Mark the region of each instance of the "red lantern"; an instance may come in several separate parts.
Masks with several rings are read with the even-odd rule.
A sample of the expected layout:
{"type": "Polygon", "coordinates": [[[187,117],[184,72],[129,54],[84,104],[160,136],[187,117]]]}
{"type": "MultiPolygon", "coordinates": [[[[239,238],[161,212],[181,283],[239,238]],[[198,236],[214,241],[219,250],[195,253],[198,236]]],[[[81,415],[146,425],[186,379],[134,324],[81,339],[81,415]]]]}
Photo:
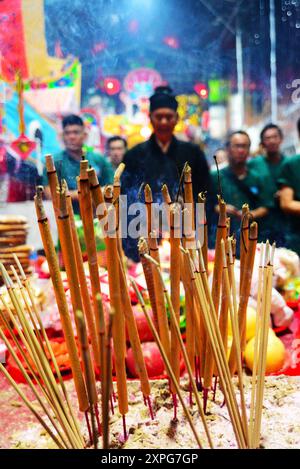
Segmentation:
{"type": "Polygon", "coordinates": [[[172,48],[177,49],[179,48],[179,42],[177,38],[173,36],[166,36],[165,38],[164,36],[163,42],[168,46],[172,48]]]}
{"type": "Polygon", "coordinates": [[[196,83],[194,87],[195,92],[203,99],[207,99],[208,97],[208,91],[207,86],[203,83],[196,83]]]}
{"type": "Polygon", "coordinates": [[[103,80],[103,89],[106,93],[110,95],[114,95],[120,92],[121,88],[121,85],[119,80],[115,78],[111,77],[108,77],[103,80]]]}

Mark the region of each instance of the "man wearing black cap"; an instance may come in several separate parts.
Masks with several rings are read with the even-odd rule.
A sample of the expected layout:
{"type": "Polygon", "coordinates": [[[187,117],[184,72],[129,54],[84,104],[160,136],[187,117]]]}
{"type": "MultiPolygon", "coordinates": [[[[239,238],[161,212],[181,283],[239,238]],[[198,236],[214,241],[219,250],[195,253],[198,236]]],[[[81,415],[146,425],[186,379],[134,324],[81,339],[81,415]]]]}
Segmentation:
{"type": "MultiPolygon", "coordinates": [[[[128,206],[133,203],[138,201],[141,184],[146,182],[152,188],[153,202],[162,203],[161,186],[167,184],[172,201],[174,201],[178,189],[180,177],[185,163],[188,162],[192,170],[192,176],[194,200],[197,201],[198,192],[208,190],[210,182],[208,165],[204,154],[197,145],[179,140],[173,135],[174,129],[178,121],[178,115],[177,111],[178,103],[170,88],[162,85],[156,89],[150,100],[150,119],[153,129],[153,133],[149,140],[134,147],[125,154],[124,161],[126,167],[122,179],[122,192],[127,195],[128,206]]],[[[124,248],[127,255],[135,260],[138,260],[135,244],[128,240],[124,244],[124,248]]]]}

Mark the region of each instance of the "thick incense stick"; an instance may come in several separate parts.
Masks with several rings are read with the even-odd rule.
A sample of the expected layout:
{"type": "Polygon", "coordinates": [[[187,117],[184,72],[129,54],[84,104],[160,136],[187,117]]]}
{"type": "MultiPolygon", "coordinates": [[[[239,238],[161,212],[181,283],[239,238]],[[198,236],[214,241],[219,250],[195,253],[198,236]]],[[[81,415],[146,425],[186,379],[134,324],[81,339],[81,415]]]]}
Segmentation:
{"type": "MultiPolygon", "coordinates": [[[[177,318],[175,312],[170,296],[166,288],[161,272],[159,264],[155,263],[155,267],[160,275],[160,279],[164,292],[170,313],[171,320],[175,331],[176,331],[177,338],[181,352],[182,352],[185,363],[196,400],[199,412],[208,440],[211,449],[213,446],[209,431],[207,425],[204,413],[199,397],[197,388],[194,380],[191,366],[181,335],[179,326],[177,322],[177,318]]],[[[151,260],[152,263],[156,261],[151,260]]],[[[179,382],[180,378],[176,381],[179,382]]]]}
{"type": "Polygon", "coordinates": [[[122,262],[121,258],[119,257],[120,288],[123,293],[123,302],[125,319],[130,342],[132,349],[135,362],[135,366],[139,377],[141,382],[141,386],[142,392],[145,397],[149,397],[150,393],[150,386],[146,367],[145,362],[142,351],[141,343],[139,338],[137,326],[132,307],[127,284],[126,279],[125,273],[122,262]]]}
{"type": "MultiPolygon", "coordinates": [[[[83,307],[79,280],[75,256],[74,246],[72,240],[72,234],[68,211],[67,210],[66,187],[64,182],[59,190],[60,194],[60,212],[58,218],[58,223],[60,227],[59,231],[62,253],[66,270],[71,297],[72,306],[77,330],[79,338],[82,337],[82,330],[79,331],[83,326],[77,322],[76,311],[82,311],[83,307]]],[[[92,390],[92,404],[96,406],[97,400],[97,396],[95,378],[94,372],[91,370],[85,370],[85,365],[92,367],[89,347],[85,350],[85,354],[89,356],[87,361],[84,364],[84,368],[85,374],[90,376],[90,383],[85,382],[88,389],[88,385],[92,390]]],[[[89,392],[87,388],[88,394],[88,398],[90,398],[89,392]]],[[[83,346],[81,343],[81,349],[83,346]]]]}
{"type": "Polygon", "coordinates": [[[186,163],[184,167],[183,176],[184,174],[184,216],[183,220],[184,238],[184,247],[188,249],[193,250],[196,248],[195,243],[195,231],[194,208],[193,194],[192,181],[192,177],[191,170],[190,166],[186,163]]]}
{"type": "Polygon", "coordinates": [[[162,188],[161,190],[165,206],[164,208],[165,210],[165,214],[164,214],[166,222],[166,223],[169,227],[170,223],[170,206],[172,202],[171,198],[169,194],[168,188],[166,184],[163,184],[162,188]]]}
{"type": "Polygon", "coordinates": [[[147,184],[146,183],[144,190],[145,201],[147,213],[147,233],[149,238],[149,235],[152,230],[152,207],[153,201],[152,192],[150,186],[147,184]]]}
{"type": "MultiPolygon", "coordinates": [[[[239,330],[241,342],[241,352],[243,353],[245,348],[246,340],[246,318],[248,302],[250,293],[252,276],[257,242],[257,223],[253,222],[250,227],[249,236],[249,242],[248,251],[246,259],[244,273],[242,283],[243,283],[243,287],[240,293],[240,300],[238,312],[239,322],[239,330]]],[[[236,367],[235,354],[232,348],[229,360],[229,365],[231,373],[235,373],[236,367]]]]}
{"type": "MultiPolygon", "coordinates": [[[[171,205],[170,210],[170,272],[171,294],[171,299],[174,310],[177,326],[180,321],[180,257],[181,253],[180,251],[181,229],[181,206],[177,203],[171,205]]],[[[171,361],[172,368],[178,382],[180,378],[180,346],[178,341],[176,328],[173,321],[170,328],[171,332],[171,361]]],[[[171,388],[172,392],[176,391],[171,388]]]]}
{"type": "Polygon", "coordinates": [[[70,195],[67,195],[67,208],[69,216],[73,244],[75,255],[76,266],[77,270],[82,298],[83,308],[86,319],[92,347],[95,364],[99,366],[100,362],[100,358],[97,338],[97,334],[94,316],[88,288],[86,280],[86,276],[84,268],[80,244],[78,236],[75,222],[73,209],[72,202],[70,195]]]}
{"type": "MultiPolygon", "coordinates": [[[[97,175],[94,168],[87,169],[87,173],[90,185],[90,189],[93,202],[94,206],[96,210],[96,214],[102,229],[105,230],[107,221],[107,209],[103,194],[98,179],[97,175]]],[[[110,389],[112,389],[112,378],[111,373],[109,374],[111,383],[110,384],[110,389]]],[[[108,191],[112,192],[110,185],[106,189],[106,196],[108,191]]],[[[106,245],[106,236],[104,239],[106,245]]],[[[111,363],[110,368],[111,370],[111,363]]],[[[106,247],[107,250],[107,244],[106,247]]],[[[96,297],[97,299],[97,294],[96,297]]]]}
{"type": "Polygon", "coordinates": [[[125,169],[125,165],[124,163],[120,163],[120,164],[116,170],[114,175],[113,190],[113,199],[115,204],[116,210],[117,231],[118,243],[118,250],[121,257],[123,263],[124,254],[123,253],[121,238],[119,236],[119,235],[121,228],[120,207],[119,197],[121,193],[121,177],[125,169]]]}
{"type": "MultiPolygon", "coordinates": [[[[88,163],[85,159],[80,162],[80,177],[79,186],[80,190],[79,199],[79,204],[84,234],[88,263],[93,301],[94,318],[98,335],[99,333],[98,310],[96,298],[97,294],[101,294],[101,290],[99,276],[99,270],[94,230],[93,217],[93,209],[88,177],[87,173],[88,163]]],[[[99,363],[98,359],[95,363],[99,363]]]]}
{"type": "MultiPolygon", "coordinates": [[[[219,196],[218,200],[219,204],[219,216],[216,239],[215,248],[215,256],[213,274],[212,286],[212,290],[211,294],[214,305],[214,309],[216,314],[216,318],[218,317],[220,297],[222,276],[222,265],[221,242],[222,238],[225,241],[227,232],[226,219],[226,204],[219,196]]],[[[207,339],[207,344],[205,358],[204,381],[204,386],[205,390],[204,399],[205,405],[207,398],[207,390],[211,387],[214,364],[212,351],[211,346],[207,339]]]]}
{"type": "Polygon", "coordinates": [[[153,270],[152,266],[145,258],[142,254],[148,253],[148,246],[146,240],[140,237],[138,244],[138,248],[145,278],[147,286],[150,302],[152,310],[155,327],[159,330],[158,322],[157,301],[161,302],[161,297],[157,300],[156,296],[155,285],[153,275],[153,270]]]}
{"type": "Polygon", "coordinates": [[[91,194],[98,218],[100,217],[100,220],[106,216],[107,212],[103,194],[98,179],[96,172],[94,168],[90,168],[87,170],[87,174],[90,185],[91,194]],[[103,210],[103,213],[101,213],[101,210],[103,210]]]}
{"type": "Polygon", "coordinates": [[[242,284],[245,267],[245,264],[247,256],[249,243],[249,221],[250,217],[249,210],[249,205],[247,204],[243,204],[242,209],[242,215],[240,235],[240,293],[242,290],[242,284]]]}
{"type": "Polygon", "coordinates": [[[58,183],[59,183],[56,169],[54,163],[52,155],[51,156],[50,154],[45,156],[45,164],[47,172],[48,179],[52,202],[56,220],[58,216],[59,214],[59,195],[56,190],[58,183]]]}
{"type": "MultiPolygon", "coordinates": [[[[204,262],[205,268],[208,269],[208,228],[206,214],[206,192],[202,192],[198,194],[198,203],[204,205],[202,205],[203,209],[203,219],[200,218],[200,228],[201,232],[198,236],[201,246],[202,254],[204,262]]],[[[202,215],[202,211],[201,210],[200,215],[202,215]]]]}
{"type": "MultiPolygon", "coordinates": [[[[229,304],[229,300],[228,291],[226,287],[225,273],[224,272],[225,264],[223,264],[222,280],[221,301],[221,306],[219,320],[220,333],[221,333],[223,343],[225,351],[227,357],[228,343],[228,318],[229,304]]],[[[225,244],[228,245],[228,243],[225,244]]]]}
{"type": "Polygon", "coordinates": [[[44,209],[42,199],[42,189],[38,189],[35,198],[35,202],[40,232],[49,268],[51,278],[60,316],[65,339],[70,359],[71,367],[78,398],[80,410],[85,412],[88,408],[88,401],[76,345],[75,341],[70,317],[67,302],[59,268],[58,261],[51,234],[47,218],[44,209]]]}
{"type": "Polygon", "coordinates": [[[199,447],[202,448],[202,444],[197,431],[194,424],[190,413],[185,403],[183,396],[182,396],[179,384],[172,370],[172,368],[162,344],[156,329],[150,316],[146,309],[144,301],[133,279],[132,282],[133,286],[138,297],[144,313],[156,342],[159,349],[169,376],[174,384],[176,389],[176,393],[178,396],[183,408],[185,414],[199,447]]]}
{"type": "Polygon", "coordinates": [[[125,415],[128,411],[128,402],[125,363],[125,326],[124,315],[122,309],[122,305],[120,283],[120,278],[116,232],[115,211],[115,207],[111,206],[108,209],[108,215],[112,221],[112,232],[108,231],[107,226],[105,235],[107,251],[107,264],[109,285],[110,299],[111,306],[115,312],[115,318],[113,328],[113,339],[115,355],[118,394],[118,404],[121,415],[125,415]]]}
{"type": "MultiPolygon", "coordinates": [[[[154,281],[155,293],[157,311],[159,335],[165,350],[170,359],[171,346],[170,341],[170,334],[164,295],[161,285],[160,279],[156,268],[152,268],[153,280],[154,281]]],[[[150,233],[149,240],[150,254],[152,258],[159,263],[160,263],[159,249],[157,243],[157,235],[155,231],[150,233]]]]}

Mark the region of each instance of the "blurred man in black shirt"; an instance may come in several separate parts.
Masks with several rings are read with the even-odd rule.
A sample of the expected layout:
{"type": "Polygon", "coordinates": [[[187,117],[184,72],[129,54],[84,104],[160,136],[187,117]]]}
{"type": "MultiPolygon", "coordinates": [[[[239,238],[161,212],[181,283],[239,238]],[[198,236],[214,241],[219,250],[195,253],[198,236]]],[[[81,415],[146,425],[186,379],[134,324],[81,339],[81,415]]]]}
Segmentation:
{"type": "MultiPolygon", "coordinates": [[[[122,179],[122,193],[127,195],[128,206],[138,201],[138,195],[142,183],[150,184],[154,202],[162,203],[161,189],[163,184],[167,184],[172,201],[174,201],[178,189],[181,172],[187,161],[192,170],[193,194],[196,203],[198,193],[209,189],[210,179],[208,165],[204,154],[198,146],[191,143],[178,140],[173,134],[178,118],[177,108],[178,104],[170,88],[161,86],[156,89],[150,100],[150,118],[153,129],[153,133],[148,141],[134,147],[125,154],[124,161],[126,167],[122,179]]],[[[138,261],[136,241],[128,238],[124,243],[124,250],[128,257],[138,261]]]]}

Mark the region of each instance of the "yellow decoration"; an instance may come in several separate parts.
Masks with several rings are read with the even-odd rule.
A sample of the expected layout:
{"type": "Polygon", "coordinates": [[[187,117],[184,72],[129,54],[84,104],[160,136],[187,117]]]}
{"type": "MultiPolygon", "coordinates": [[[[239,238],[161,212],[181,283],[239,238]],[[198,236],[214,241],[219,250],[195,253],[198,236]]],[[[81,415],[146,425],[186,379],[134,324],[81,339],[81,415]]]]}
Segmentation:
{"type": "MultiPolygon", "coordinates": [[[[283,367],[285,360],[285,349],[284,345],[280,339],[276,336],[272,329],[269,329],[268,342],[266,364],[266,374],[276,373],[283,367]]],[[[253,366],[254,346],[255,339],[254,337],[246,344],[245,354],[244,356],[247,367],[252,371],[253,366]]]]}

